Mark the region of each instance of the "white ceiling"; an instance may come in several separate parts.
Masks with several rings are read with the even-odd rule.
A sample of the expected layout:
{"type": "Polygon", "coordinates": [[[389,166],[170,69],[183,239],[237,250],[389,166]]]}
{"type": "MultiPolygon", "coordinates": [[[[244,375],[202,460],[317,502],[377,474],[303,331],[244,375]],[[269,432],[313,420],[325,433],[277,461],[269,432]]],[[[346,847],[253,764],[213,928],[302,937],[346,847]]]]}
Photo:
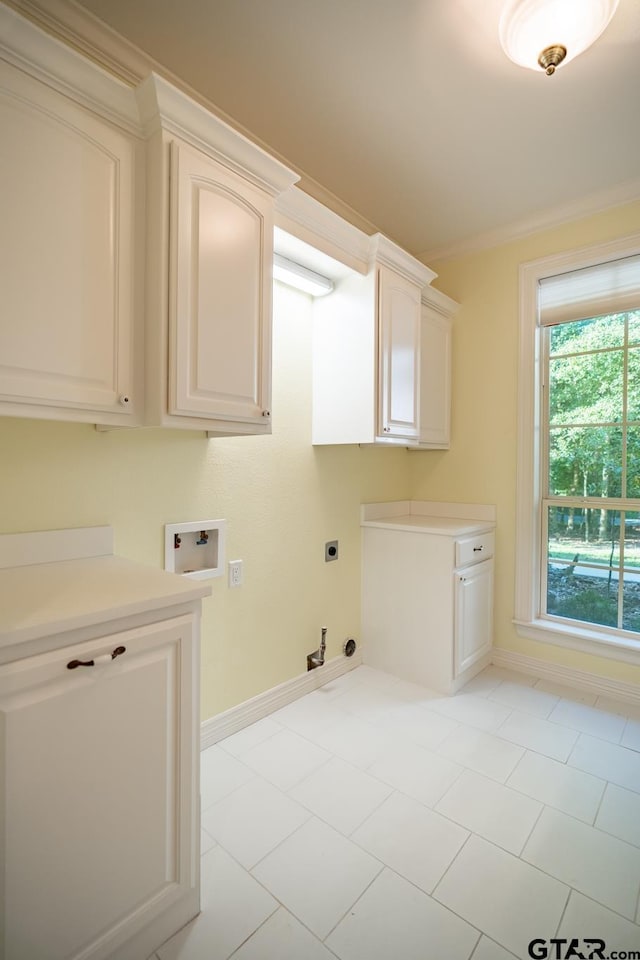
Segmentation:
{"type": "Polygon", "coordinates": [[[318,184],[356,211],[368,223],[425,260],[490,241],[495,241],[640,196],[640,0],[621,0],[614,19],[596,45],[551,77],[515,66],[503,54],[497,34],[503,0],[80,0],[82,5],[181,78],[303,174],[302,187],[324,200],[318,184]]]}

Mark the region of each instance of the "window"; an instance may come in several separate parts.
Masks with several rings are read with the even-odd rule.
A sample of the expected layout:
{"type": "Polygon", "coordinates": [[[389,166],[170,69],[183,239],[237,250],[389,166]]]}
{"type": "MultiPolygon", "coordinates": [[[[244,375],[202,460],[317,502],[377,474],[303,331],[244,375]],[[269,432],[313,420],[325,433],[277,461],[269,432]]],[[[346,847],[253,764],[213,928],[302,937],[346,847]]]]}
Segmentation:
{"type": "Polygon", "coordinates": [[[640,653],[640,254],[640,237],[604,248],[528,264],[521,269],[521,352],[520,367],[516,624],[523,635],[615,655],[621,648],[640,653]]]}

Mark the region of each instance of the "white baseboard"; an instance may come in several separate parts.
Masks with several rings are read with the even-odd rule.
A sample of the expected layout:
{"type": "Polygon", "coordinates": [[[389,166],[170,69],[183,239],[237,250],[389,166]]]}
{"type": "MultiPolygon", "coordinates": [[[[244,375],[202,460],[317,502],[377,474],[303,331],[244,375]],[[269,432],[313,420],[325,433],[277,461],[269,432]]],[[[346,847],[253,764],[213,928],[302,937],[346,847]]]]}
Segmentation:
{"type": "Polygon", "coordinates": [[[543,660],[508,650],[494,647],[492,654],[492,663],[497,666],[510,669],[540,678],[551,680],[604,697],[621,700],[629,703],[640,704],[640,684],[603,677],[599,675],[543,660]]]}
{"type": "Polygon", "coordinates": [[[339,656],[325,662],[323,666],[295,677],[201,723],[201,751],[264,717],[362,664],[362,653],[359,648],[351,657],[339,656]]]}

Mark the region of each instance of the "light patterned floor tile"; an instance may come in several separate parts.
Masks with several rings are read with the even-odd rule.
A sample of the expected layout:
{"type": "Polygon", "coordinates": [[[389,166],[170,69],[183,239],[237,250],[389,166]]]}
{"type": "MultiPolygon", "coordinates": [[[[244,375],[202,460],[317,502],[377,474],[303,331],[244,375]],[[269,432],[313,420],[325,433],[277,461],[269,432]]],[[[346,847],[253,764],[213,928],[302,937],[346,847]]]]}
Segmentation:
{"type": "Polygon", "coordinates": [[[538,801],[473,772],[465,770],[435,807],[436,811],[460,824],[467,829],[515,854],[519,854],[542,810],[542,806],[538,801]]]}
{"type": "Polygon", "coordinates": [[[557,724],[553,724],[546,720],[530,716],[517,711],[513,712],[497,731],[497,736],[531,750],[560,761],[566,761],[579,736],[578,732],[564,728],[557,724]]]}
{"type": "Polygon", "coordinates": [[[436,752],[453,761],[499,782],[505,782],[525,752],[523,748],[492,735],[461,724],[440,746],[436,752]]]}
{"type": "Polygon", "coordinates": [[[517,960],[512,953],[510,953],[490,939],[483,935],[480,940],[472,956],[472,960],[517,960]]]}
{"type": "Polygon", "coordinates": [[[570,940],[574,938],[595,937],[605,941],[604,956],[613,956],[616,951],[620,956],[623,951],[640,951],[640,927],[630,922],[576,891],[572,891],[568,905],[558,931],[558,937],[570,940]]]}
{"type": "Polygon", "coordinates": [[[201,809],[205,810],[214,803],[226,796],[255,776],[254,772],[241,762],[216,745],[207,749],[201,753],[200,776],[201,809]]]}
{"type": "Polygon", "coordinates": [[[289,730],[283,730],[257,745],[243,755],[243,762],[249,767],[279,788],[286,791],[330,759],[331,755],[301,736],[289,730]]]}
{"type": "Polygon", "coordinates": [[[202,813],[202,825],[238,862],[249,869],[312,816],[306,809],[261,778],[257,777],[202,813]]]}
{"type": "Polygon", "coordinates": [[[596,827],[619,838],[640,847],[640,794],[610,783],[608,783],[595,823],[596,827]]]}
{"type": "Polygon", "coordinates": [[[157,952],[159,960],[225,960],[276,910],[278,905],[274,898],[225,852],[218,846],[201,859],[202,911],[200,915],[166,942],[157,952]]]}
{"type": "Polygon", "coordinates": [[[640,887],[640,850],[560,812],[546,807],[522,853],[523,859],[535,865],[600,903],[629,918],[634,920],[640,887]]]}
{"type": "Polygon", "coordinates": [[[335,960],[334,954],[330,953],[315,936],[311,933],[281,906],[233,955],[233,960],[335,960]]]}
{"type": "Polygon", "coordinates": [[[289,791],[289,796],[334,828],[346,835],[350,834],[391,794],[392,788],[340,759],[333,758],[289,791]]]}
{"type": "Polygon", "coordinates": [[[558,697],[530,686],[525,686],[508,681],[504,681],[489,694],[489,699],[520,711],[543,719],[547,718],[558,702],[558,697]]]}
{"type": "Polygon", "coordinates": [[[459,722],[464,723],[486,732],[493,732],[504,722],[511,712],[510,708],[482,697],[464,693],[460,693],[453,697],[436,699],[425,703],[428,708],[459,722]]]}
{"type": "Polygon", "coordinates": [[[486,696],[502,682],[505,681],[519,684],[525,686],[533,686],[536,682],[536,678],[510,670],[490,665],[465,684],[460,692],[467,693],[471,693],[481,696],[486,696]]]}
{"type": "Polygon", "coordinates": [[[342,960],[388,960],[395,957],[404,960],[424,960],[429,957],[451,960],[468,960],[478,940],[478,931],[402,878],[385,869],[353,907],[327,939],[327,945],[342,960]]]}
{"type": "Polygon", "coordinates": [[[410,703],[391,709],[386,713],[382,722],[386,733],[398,737],[404,737],[408,742],[412,742],[431,750],[435,750],[448,736],[460,726],[457,722],[434,711],[427,709],[423,703],[410,703]]]}
{"type": "Polygon", "coordinates": [[[393,750],[401,743],[397,738],[375,725],[354,715],[346,715],[343,719],[320,730],[315,734],[314,743],[340,758],[362,769],[368,768],[376,759],[393,750]]]}
{"type": "Polygon", "coordinates": [[[252,873],[281,903],[318,937],[324,938],[369,885],[382,868],[382,864],[353,843],[314,817],[283,842],[254,868],[252,873]]]}
{"type": "Polygon", "coordinates": [[[382,756],[371,765],[368,771],[371,775],[394,787],[398,790],[429,806],[433,806],[460,774],[463,768],[447,759],[417,746],[401,745],[396,750],[382,756]]]}
{"type": "Polygon", "coordinates": [[[343,718],[344,712],[335,705],[341,697],[327,698],[315,691],[283,707],[271,715],[273,721],[285,728],[309,739],[313,739],[315,733],[330,724],[338,722],[343,718]]]}
{"type": "Polygon", "coordinates": [[[621,740],[622,745],[637,752],[640,752],[640,721],[630,719],[626,723],[621,740]]]}
{"type": "Polygon", "coordinates": [[[432,891],[468,837],[468,831],[427,808],[417,801],[395,792],[356,830],[351,839],[379,859],[396,872],[428,893],[432,891]]]}
{"type": "Polygon", "coordinates": [[[640,754],[625,747],[585,735],[581,733],[567,761],[569,765],[640,793],[640,754]]]}
{"type": "Polygon", "coordinates": [[[551,758],[527,751],[507,781],[507,785],[544,803],[590,824],[594,821],[606,785],[606,781],[570,767],[551,758]]]}
{"type": "Polygon", "coordinates": [[[636,702],[630,702],[616,699],[609,697],[603,697],[599,696],[596,701],[595,705],[599,708],[612,713],[616,713],[634,720],[640,720],[640,703],[636,702]]]}
{"type": "Polygon", "coordinates": [[[548,720],[590,735],[616,743],[620,740],[626,722],[624,718],[614,713],[610,713],[597,708],[567,700],[561,700],[550,715],[548,720]]]}
{"type": "Polygon", "coordinates": [[[596,704],[596,695],[587,691],[576,688],[550,680],[544,679],[540,679],[535,682],[535,688],[556,696],[561,699],[570,700],[592,706],[596,704]]]}
{"type": "Polygon", "coordinates": [[[519,957],[527,957],[527,946],[534,937],[553,937],[564,909],[570,889],[564,884],[479,837],[471,836],[435,890],[433,896],[496,942],[519,957]]]}
{"type": "Polygon", "coordinates": [[[218,746],[234,756],[239,758],[250,749],[282,730],[282,726],[274,721],[269,717],[265,717],[219,742],[218,746]]]}
{"type": "Polygon", "coordinates": [[[201,856],[202,856],[214,847],[216,846],[216,842],[206,830],[201,829],[201,856]]]}

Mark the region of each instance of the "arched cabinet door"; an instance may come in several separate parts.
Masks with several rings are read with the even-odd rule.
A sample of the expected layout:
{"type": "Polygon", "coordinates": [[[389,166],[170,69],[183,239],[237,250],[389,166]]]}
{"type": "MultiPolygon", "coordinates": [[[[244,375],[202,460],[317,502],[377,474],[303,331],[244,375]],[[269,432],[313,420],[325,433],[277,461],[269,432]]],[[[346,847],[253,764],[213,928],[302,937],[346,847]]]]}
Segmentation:
{"type": "Polygon", "coordinates": [[[273,199],[225,166],[174,139],[170,152],[171,207],[169,289],[169,412],[171,416],[217,420],[230,424],[246,424],[249,433],[252,425],[265,432],[269,430],[271,383],[271,265],[273,253],[273,199]]]}
{"type": "Polygon", "coordinates": [[[142,270],[138,247],[140,234],[136,210],[143,189],[139,178],[142,145],[136,138],[8,63],[0,61],[0,128],[3,134],[0,155],[0,208],[3,214],[0,235],[0,289],[2,293],[2,322],[0,326],[0,396],[3,414],[132,425],[139,420],[143,398],[134,377],[134,320],[142,270]]]}

